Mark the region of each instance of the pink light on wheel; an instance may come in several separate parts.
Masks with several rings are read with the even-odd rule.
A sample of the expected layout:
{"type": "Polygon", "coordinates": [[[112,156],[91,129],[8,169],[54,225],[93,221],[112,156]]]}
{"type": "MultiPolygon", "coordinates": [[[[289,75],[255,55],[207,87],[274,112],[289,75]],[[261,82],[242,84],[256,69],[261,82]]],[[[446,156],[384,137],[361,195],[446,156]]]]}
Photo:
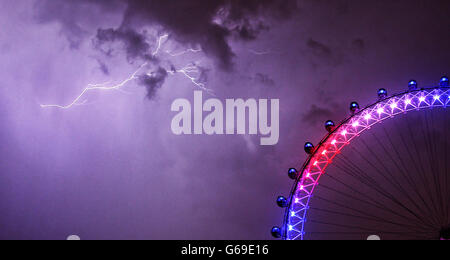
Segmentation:
{"type": "Polygon", "coordinates": [[[384,109],[382,108],[378,108],[377,111],[378,114],[380,114],[384,113],[384,109]]]}

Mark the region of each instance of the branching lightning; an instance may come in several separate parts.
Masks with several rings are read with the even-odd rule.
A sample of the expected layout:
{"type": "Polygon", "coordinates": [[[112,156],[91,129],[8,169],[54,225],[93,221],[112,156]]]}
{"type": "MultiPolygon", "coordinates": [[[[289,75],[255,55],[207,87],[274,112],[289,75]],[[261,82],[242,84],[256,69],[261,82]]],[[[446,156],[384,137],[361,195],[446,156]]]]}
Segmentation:
{"type": "Polygon", "coordinates": [[[163,43],[163,41],[167,39],[169,35],[167,34],[164,35],[159,37],[158,41],[157,42],[157,46],[155,50],[152,54],[153,56],[157,56],[158,55],[163,43]]]}
{"type": "Polygon", "coordinates": [[[137,75],[142,69],[144,67],[148,64],[144,62],[144,64],[140,66],[138,70],[134,72],[131,76],[120,83],[116,85],[110,86],[105,86],[109,83],[97,84],[90,84],[82,91],[80,95],[75,98],[71,103],[65,106],[59,105],[39,105],[43,108],[52,108],[69,109],[74,106],[86,104],[87,100],[84,100],[84,101],[80,103],[80,101],[84,96],[87,93],[91,91],[100,90],[106,91],[117,90],[119,91],[128,83],[139,78],[137,75]]]}
{"type": "Polygon", "coordinates": [[[188,79],[196,86],[202,90],[214,96],[214,94],[212,90],[207,88],[206,87],[204,83],[198,82],[197,78],[191,75],[191,74],[196,73],[200,73],[199,67],[194,64],[188,64],[188,65],[178,70],[168,70],[167,72],[172,75],[177,74],[175,73],[180,73],[186,77],[188,79]]]}
{"type": "MultiPolygon", "coordinates": [[[[126,79],[116,85],[108,86],[109,82],[100,84],[88,84],[76,98],[72,102],[67,105],[63,105],[51,104],[47,105],[41,104],[40,107],[43,108],[50,108],[69,109],[75,106],[85,105],[87,103],[87,99],[84,99],[85,95],[92,91],[119,91],[124,92],[123,88],[129,83],[140,78],[139,73],[149,64],[146,62],[140,66],[137,70],[126,79]]],[[[181,74],[189,80],[193,84],[200,89],[210,94],[210,95],[214,95],[212,90],[208,89],[205,84],[198,81],[198,77],[192,75],[201,73],[200,68],[194,63],[192,63],[180,69],[166,70],[169,75],[173,75],[178,73],[181,74]]],[[[152,56],[155,57],[160,54],[163,45],[170,35],[164,34],[158,38],[155,49],[152,53],[152,56]]],[[[184,55],[188,53],[197,53],[202,52],[201,48],[196,49],[190,48],[189,49],[175,53],[168,51],[164,52],[173,57],[178,57],[184,55]]],[[[151,75],[150,71],[147,75],[151,75]]]]}

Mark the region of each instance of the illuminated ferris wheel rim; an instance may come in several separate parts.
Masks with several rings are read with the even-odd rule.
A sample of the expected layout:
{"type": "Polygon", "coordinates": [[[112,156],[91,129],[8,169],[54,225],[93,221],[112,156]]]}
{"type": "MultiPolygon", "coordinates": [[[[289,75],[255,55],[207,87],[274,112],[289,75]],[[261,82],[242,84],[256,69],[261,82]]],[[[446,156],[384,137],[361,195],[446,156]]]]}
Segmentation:
{"type": "Polygon", "coordinates": [[[279,197],[277,202],[280,207],[287,207],[284,218],[283,229],[279,229],[275,227],[272,232],[275,236],[278,231],[282,238],[289,240],[304,239],[305,231],[305,225],[311,197],[318,184],[319,180],[333,160],[350,142],[375,125],[398,115],[413,111],[422,110],[428,108],[441,107],[446,108],[450,102],[450,90],[447,77],[442,77],[440,86],[427,88],[417,89],[417,82],[413,81],[410,82],[410,90],[393,96],[387,97],[387,91],[381,88],[378,92],[380,99],[371,105],[359,110],[359,106],[355,101],[351,105],[352,115],[335,127],[333,121],[328,121],[329,132],[316,148],[310,143],[306,144],[305,149],[310,155],[295,179],[295,183],[289,197],[289,201],[283,197],[279,197]]]}

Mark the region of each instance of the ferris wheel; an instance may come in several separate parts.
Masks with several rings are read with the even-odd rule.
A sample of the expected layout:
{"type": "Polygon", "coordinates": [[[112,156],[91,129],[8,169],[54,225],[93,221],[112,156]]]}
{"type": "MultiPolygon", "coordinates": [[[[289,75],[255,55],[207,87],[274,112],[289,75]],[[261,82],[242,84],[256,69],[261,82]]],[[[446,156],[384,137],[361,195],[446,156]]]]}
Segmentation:
{"type": "Polygon", "coordinates": [[[317,146],[309,142],[304,145],[308,158],[299,171],[293,168],[288,171],[289,177],[295,181],[289,197],[280,196],[277,200],[278,207],[285,208],[283,227],[274,227],[271,232],[274,237],[289,240],[343,239],[348,240],[372,239],[395,240],[450,239],[450,140],[449,136],[450,118],[447,108],[450,104],[449,77],[442,77],[439,86],[422,88],[413,80],[409,82],[409,90],[400,94],[389,96],[387,89],[379,89],[376,103],[363,108],[356,102],[352,102],[350,106],[351,115],[339,125],[330,120],[325,123],[327,134],[317,146]]]}

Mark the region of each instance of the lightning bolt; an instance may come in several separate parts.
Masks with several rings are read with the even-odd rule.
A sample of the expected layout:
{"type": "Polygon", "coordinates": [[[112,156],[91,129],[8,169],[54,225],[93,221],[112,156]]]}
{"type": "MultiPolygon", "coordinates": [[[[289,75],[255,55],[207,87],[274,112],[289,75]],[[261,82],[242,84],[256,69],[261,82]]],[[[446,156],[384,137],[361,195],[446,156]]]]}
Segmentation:
{"type": "Polygon", "coordinates": [[[191,49],[187,49],[187,50],[176,53],[174,53],[170,51],[166,51],[166,53],[173,57],[176,57],[184,55],[188,53],[196,53],[204,51],[200,48],[196,49],[190,48],[191,49]]]}
{"type": "Polygon", "coordinates": [[[258,55],[259,56],[271,54],[271,51],[258,51],[251,49],[250,48],[249,52],[255,55],[258,55]]]}
{"type": "Polygon", "coordinates": [[[190,75],[196,73],[200,73],[199,67],[194,64],[189,64],[184,67],[178,70],[167,70],[168,73],[172,75],[179,73],[183,75],[192,82],[195,86],[213,96],[215,96],[214,92],[210,89],[206,88],[205,84],[198,81],[197,77],[190,75]]]}
{"type": "MultiPolygon", "coordinates": [[[[110,86],[108,86],[109,82],[101,84],[88,84],[76,98],[72,102],[67,105],[47,104],[41,104],[40,107],[43,108],[50,108],[69,109],[75,106],[78,106],[86,104],[87,100],[81,101],[87,93],[94,91],[120,91],[124,93],[123,88],[129,83],[140,78],[138,75],[144,67],[148,66],[148,63],[144,63],[132,74],[129,77],[118,84],[110,86]]],[[[173,74],[179,73],[183,75],[192,83],[197,87],[203,90],[211,95],[214,95],[212,90],[208,89],[205,84],[198,81],[197,77],[196,77],[191,74],[200,73],[198,66],[190,64],[178,70],[165,70],[171,75],[175,75],[173,74]]],[[[159,37],[157,41],[155,50],[151,53],[154,57],[159,54],[165,41],[166,41],[170,35],[166,34],[159,37]]],[[[184,51],[178,53],[174,53],[167,51],[165,52],[173,57],[177,57],[189,53],[197,53],[202,51],[202,49],[195,49],[191,48],[184,51]]]]}
{"type": "Polygon", "coordinates": [[[80,100],[85,96],[85,94],[91,91],[101,90],[106,91],[116,90],[120,91],[121,89],[122,88],[130,82],[139,78],[137,75],[142,69],[144,67],[148,64],[144,62],[144,64],[140,66],[138,70],[137,70],[130,76],[119,84],[111,86],[105,86],[109,83],[97,84],[88,84],[88,86],[69,104],[64,106],[62,105],[44,105],[40,104],[41,108],[52,108],[69,109],[73,107],[73,106],[82,105],[86,103],[86,100],[81,103],[80,104],[80,100]]]}
{"type": "Polygon", "coordinates": [[[164,40],[165,40],[170,36],[167,34],[164,35],[159,37],[157,44],[157,46],[155,50],[152,54],[153,56],[157,56],[162,46],[164,40]]]}

